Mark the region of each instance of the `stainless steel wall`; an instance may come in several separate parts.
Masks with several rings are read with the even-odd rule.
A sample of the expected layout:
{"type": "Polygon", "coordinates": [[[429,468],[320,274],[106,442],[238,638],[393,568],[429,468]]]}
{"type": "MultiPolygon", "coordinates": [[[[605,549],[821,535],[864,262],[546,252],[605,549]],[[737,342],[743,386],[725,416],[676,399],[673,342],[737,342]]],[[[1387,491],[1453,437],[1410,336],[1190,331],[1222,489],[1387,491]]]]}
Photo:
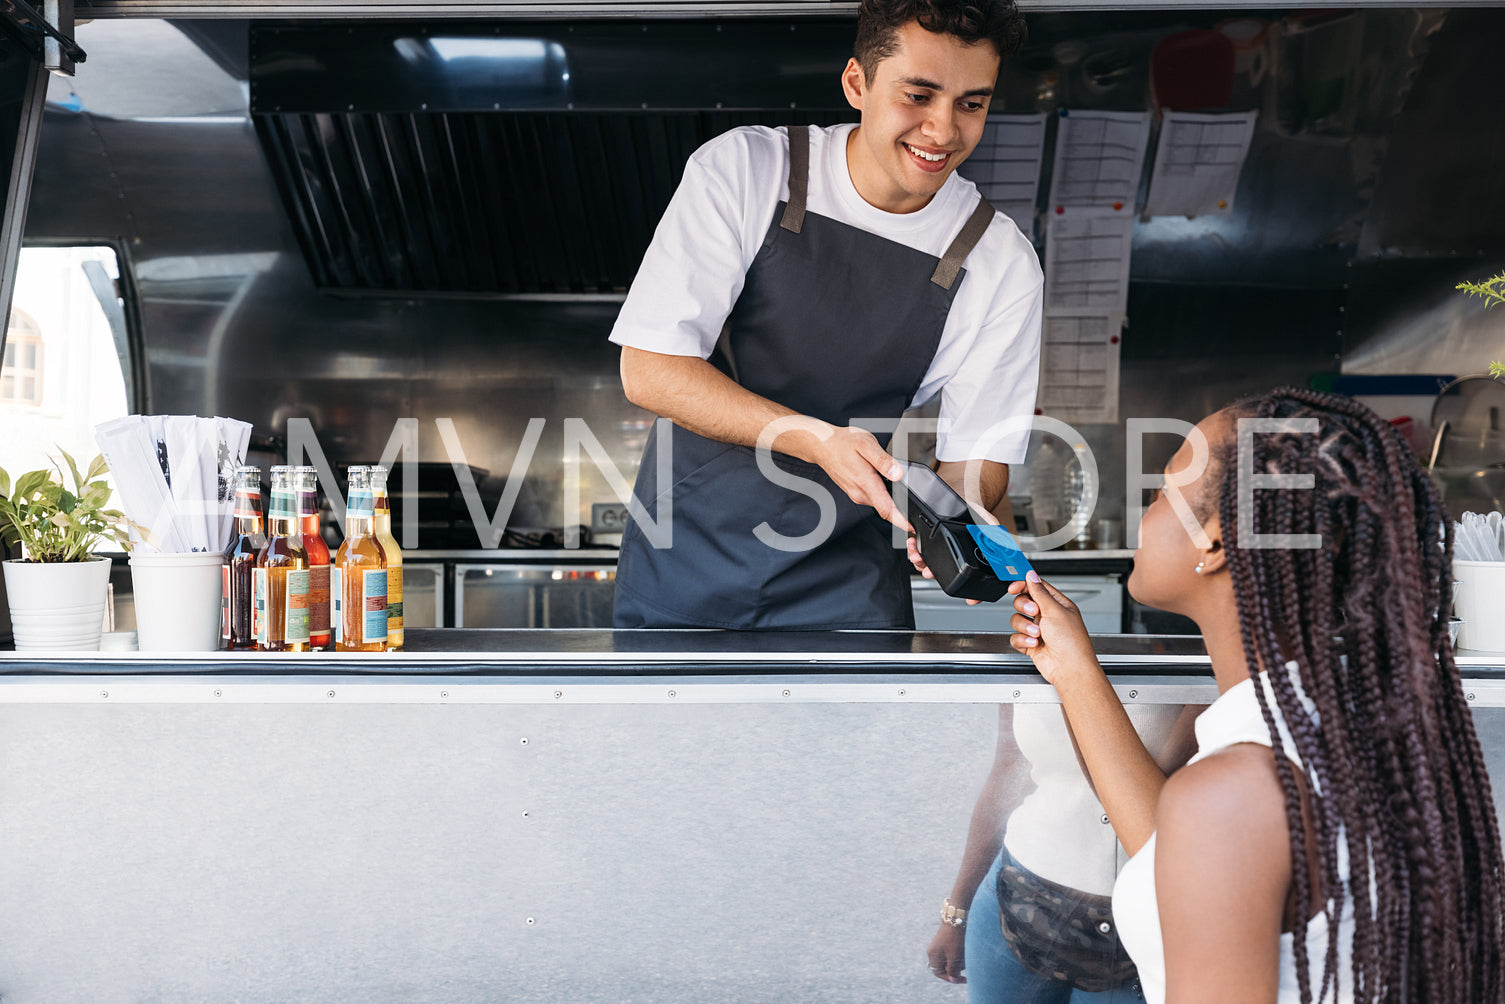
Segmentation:
{"type": "MultiPolygon", "coordinates": [[[[648,417],[621,397],[614,350],[605,340],[617,306],[610,299],[525,302],[446,299],[340,299],[316,291],[250,122],[245,67],[236,60],[245,22],[203,22],[193,31],[215,60],[164,22],[95,22],[79,29],[90,58],[47,111],[28,229],[31,240],[118,238],[137,279],[152,411],[232,414],[279,438],[289,418],[308,417],[334,464],[375,460],[400,417],[418,418],[421,459],[448,461],[436,420],[451,417],[468,462],[491,473],[482,493],[494,502],[531,417],[549,420],[513,522],[551,527],[589,514],[562,512],[562,418],[583,417],[630,480],[648,417]]],[[[1155,219],[1136,226],[1128,329],[1123,340],[1122,415],[1196,419],[1235,396],[1340,370],[1382,371],[1384,358],[1447,373],[1463,367],[1499,334],[1493,325],[1454,357],[1437,357],[1437,324],[1408,324],[1405,338],[1430,347],[1421,356],[1378,352],[1395,337],[1393,305],[1414,297],[1467,313],[1448,286],[1499,251],[1505,200],[1483,179],[1463,184],[1469,199],[1453,198],[1473,164],[1480,179],[1499,175],[1501,153],[1484,113],[1505,101],[1505,88],[1484,57],[1505,42],[1505,11],[1440,12],[1393,9],[1271,17],[1273,68],[1259,87],[1239,85],[1232,105],[1262,111],[1233,214],[1217,219],[1155,219]],[[1453,234],[1482,257],[1444,267],[1435,258],[1453,234]]],[[[1213,26],[1228,15],[1215,10],[1144,13],[1054,13],[1033,16],[1031,45],[1008,68],[1000,87],[1003,110],[1146,107],[1149,52],[1174,29],[1213,26]]],[[[1105,478],[1100,516],[1121,511],[1124,481],[1122,425],[1085,427],[1105,478]]],[[[582,466],[586,502],[612,493],[588,462],[582,466]]],[[[1147,445],[1146,465],[1159,466],[1175,444],[1166,436],[1147,445]]]]}

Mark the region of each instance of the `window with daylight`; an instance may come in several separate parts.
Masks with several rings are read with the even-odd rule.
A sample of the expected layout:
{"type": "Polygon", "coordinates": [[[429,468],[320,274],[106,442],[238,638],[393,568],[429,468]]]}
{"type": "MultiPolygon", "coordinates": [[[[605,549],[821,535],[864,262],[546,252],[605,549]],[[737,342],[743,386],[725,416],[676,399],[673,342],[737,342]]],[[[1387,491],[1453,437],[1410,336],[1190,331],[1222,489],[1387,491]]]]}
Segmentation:
{"type": "Polygon", "coordinates": [[[118,288],[119,264],[115,250],[105,245],[61,247],[23,246],[18,261],[14,296],[6,331],[0,387],[0,468],[12,474],[61,465],[60,451],[66,451],[84,468],[99,452],[92,431],[97,424],[128,413],[128,369],[131,357],[125,334],[125,312],[118,288]]]}
{"type": "Polygon", "coordinates": [[[3,367],[0,367],[0,402],[35,407],[42,404],[42,374],[43,346],[40,329],[33,316],[18,308],[12,311],[4,343],[3,367]]]}

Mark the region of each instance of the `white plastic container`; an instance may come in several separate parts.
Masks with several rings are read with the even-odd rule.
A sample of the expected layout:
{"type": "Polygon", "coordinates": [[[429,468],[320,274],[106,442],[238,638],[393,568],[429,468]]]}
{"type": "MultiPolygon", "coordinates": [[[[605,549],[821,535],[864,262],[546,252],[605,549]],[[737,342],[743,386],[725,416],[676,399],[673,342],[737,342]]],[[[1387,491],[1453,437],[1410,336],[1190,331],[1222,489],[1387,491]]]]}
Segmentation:
{"type": "Polygon", "coordinates": [[[1458,648],[1477,652],[1505,653],[1505,562],[1488,562],[1455,560],[1453,564],[1454,577],[1458,584],[1455,593],[1455,613],[1463,620],[1458,637],[1458,648]]]}
{"type": "Polygon", "coordinates": [[[3,565],[16,651],[73,650],[97,650],[100,642],[111,562],[106,556],[81,562],[47,563],[5,561],[3,565]]]}
{"type": "Polygon", "coordinates": [[[136,611],[138,646],[140,651],[214,651],[220,644],[222,582],[221,577],[222,555],[217,552],[189,552],[185,553],[136,553],[130,558],[136,611]]]}

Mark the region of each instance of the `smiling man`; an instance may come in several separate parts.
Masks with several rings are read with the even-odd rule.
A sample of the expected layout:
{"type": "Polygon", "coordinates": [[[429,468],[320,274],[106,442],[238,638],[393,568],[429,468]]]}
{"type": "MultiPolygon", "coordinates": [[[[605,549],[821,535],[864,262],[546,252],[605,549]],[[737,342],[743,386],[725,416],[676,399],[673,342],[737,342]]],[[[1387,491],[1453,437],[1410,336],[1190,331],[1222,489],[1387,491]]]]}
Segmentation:
{"type": "Polygon", "coordinates": [[[717,137],[693,154],[610,336],[622,349],[621,374],[629,400],[675,423],[671,442],[649,439],[634,492],[651,512],[672,501],[672,545],[660,548],[634,522],[625,534],[618,566],[615,615],[617,627],[904,628],[913,626],[907,556],[893,545],[889,522],[909,528],[890,500],[886,482],[900,477],[881,423],[940,394],[939,473],[960,490],[969,461],[981,466],[979,503],[990,510],[1004,498],[1009,464],[1022,461],[1036,392],[1041,316],[1041,271],[1031,243],[955,172],[981,139],[1001,62],[1021,45],[1025,26],[1011,0],[863,0],[853,56],[840,83],[861,122],[828,128],[742,128],[717,137]],[[672,476],[659,480],[659,452],[672,452],[672,476]]]}

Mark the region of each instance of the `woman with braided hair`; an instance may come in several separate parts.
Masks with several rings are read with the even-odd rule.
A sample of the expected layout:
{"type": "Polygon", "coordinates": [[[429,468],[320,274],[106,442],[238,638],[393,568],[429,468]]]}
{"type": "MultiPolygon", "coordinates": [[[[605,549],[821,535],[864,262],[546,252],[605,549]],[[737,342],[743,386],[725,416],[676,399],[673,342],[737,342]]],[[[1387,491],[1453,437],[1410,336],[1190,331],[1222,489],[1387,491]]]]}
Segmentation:
{"type": "Polygon", "coordinates": [[[1505,1002],[1505,868],[1490,785],[1448,637],[1453,534],[1438,492],[1394,429],[1357,401],[1286,387],[1204,418],[1168,465],[1165,488],[1145,514],[1129,592],[1142,602],[1190,616],[1202,630],[1221,696],[1196,722],[1198,753],[1168,780],[1141,744],[1097,661],[1075,606],[1037,577],[1015,587],[1014,641],[1057,690],[1100,799],[1129,858],[1114,887],[1113,912],[1121,940],[1136,963],[1148,1001],[1340,1001],[1505,1002]]]}

